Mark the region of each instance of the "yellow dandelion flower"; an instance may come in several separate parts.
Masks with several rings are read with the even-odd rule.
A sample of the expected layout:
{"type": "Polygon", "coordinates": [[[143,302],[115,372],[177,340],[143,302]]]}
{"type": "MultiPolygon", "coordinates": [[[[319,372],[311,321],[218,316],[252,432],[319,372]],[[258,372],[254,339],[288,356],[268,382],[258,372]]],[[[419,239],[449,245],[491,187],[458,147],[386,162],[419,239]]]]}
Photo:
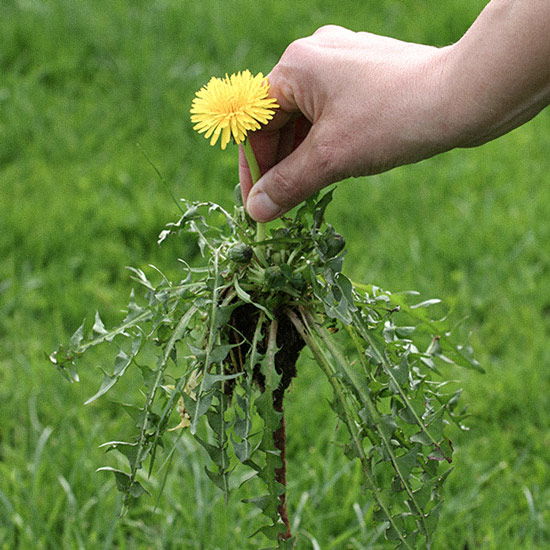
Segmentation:
{"type": "Polygon", "coordinates": [[[210,144],[215,145],[221,135],[221,148],[225,149],[232,136],[237,144],[244,142],[248,131],[255,131],[272,119],[275,111],[279,106],[274,98],[269,97],[269,83],[262,73],[253,76],[248,69],[222,78],[212,77],[206,86],[202,87],[196,94],[191,107],[191,121],[195,124],[194,129],[201,133],[205,133],[205,138],[210,139],[210,144]]]}

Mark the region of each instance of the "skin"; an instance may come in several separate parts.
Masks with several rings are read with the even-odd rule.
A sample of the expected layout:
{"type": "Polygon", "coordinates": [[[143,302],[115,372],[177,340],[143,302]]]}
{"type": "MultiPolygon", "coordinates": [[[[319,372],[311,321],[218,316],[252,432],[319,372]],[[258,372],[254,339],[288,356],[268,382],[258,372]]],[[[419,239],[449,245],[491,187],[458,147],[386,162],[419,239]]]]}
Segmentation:
{"type": "Polygon", "coordinates": [[[454,148],[476,146],[496,138],[529,120],[550,103],[550,3],[546,0],[492,0],[462,38],[455,44],[442,48],[409,43],[365,32],[355,32],[336,26],[322,27],[311,36],[297,40],[288,47],[269,75],[270,93],[281,106],[273,120],[265,127],[249,136],[263,175],[254,187],[241,149],[239,170],[244,203],[251,217],[262,222],[275,219],[323,187],[345,178],[372,175],[404,164],[413,163],[454,148]]]}

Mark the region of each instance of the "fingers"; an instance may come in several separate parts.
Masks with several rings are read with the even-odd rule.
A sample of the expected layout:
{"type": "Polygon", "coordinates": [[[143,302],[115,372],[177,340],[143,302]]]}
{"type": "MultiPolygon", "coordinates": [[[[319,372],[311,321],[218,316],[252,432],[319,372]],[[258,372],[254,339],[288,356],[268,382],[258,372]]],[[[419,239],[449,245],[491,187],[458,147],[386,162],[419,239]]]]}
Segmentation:
{"type": "MultiPolygon", "coordinates": [[[[258,163],[261,175],[269,170],[277,161],[277,153],[279,145],[280,132],[276,131],[264,131],[253,132],[248,137],[258,163]]],[[[252,180],[242,144],[239,147],[239,178],[243,200],[243,204],[245,204],[252,184],[252,180]]]]}
{"type": "Polygon", "coordinates": [[[323,187],[338,180],[337,160],[331,147],[323,145],[323,141],[319,139],[319,132],[314,128],[294,151],[265,173],[249,192],[247,197],[246,208],[250,216],[257,221],[264,222],[277,218],[323,187]]]}
{"type": "MultiPolygon", "coordinates": [[[[309,44],[309,39],[300,39],[289,45],[278,63],[268,76],[270,86],[269,95],[275,98],[280,106],[272,120],[260,130],[249,134],[249,139],[260,168],[260,173],[264,175],[254,189],[243,150],[239,151],[239,175],[243,200],[251,216],[260,221],[274,219],[317,190],[333,180],[329,172],[322,173],[318,164],[325,165],[325,158],[316,156],[312,151],[313,141],[307,138],[311,125],[311,121],[317,120],[316,112],[321,106],[317,98],[318,92],[311,79],[311,68],[316,59],[309,44]],[[301,167],[295,175],[293,171],[297,166],[301,167]]],[[[320,34],[340,33],[344,29],[334,26],[326,26],[316,32],[320,34]]]]}
{"type": "MultiPolygon", "coordinates": [[[[278,131],[273,132],[269,131],[260,131],[249,134],[249,138],[251,145],[259,164],[261,174],[264,174],[276,164],[289,155],[305,138],[312,125],[303,117],[297,117],[289,122],[278,131]]],[[[246,204],[249,192],[252,186],[252,181],[247,161],[245,156],[243,147],[239,146],[239,175],[243,204],[246,204]]]]}
{"type": "MultiPolygon", "coordinates": [[[[281,151],[285,151],[287,155],[292,149],[293,143],[290,138],[293,116],[299,110],[293,99],[293,95],[284,79],[277,76],[279,71],[277,65],[268,76],[270,86],[269,95],[277,100],[280,108],[276,110],[274,117],[263,127],[259,130],[249,134],[248,138],[256,157],[261,173],[265,173],[282,158],[281,151]]],[[[243,201],[245,205],[252,184],[250,173],[243,149],[240,145],[239,150],[239,179],[243,201]]]]}

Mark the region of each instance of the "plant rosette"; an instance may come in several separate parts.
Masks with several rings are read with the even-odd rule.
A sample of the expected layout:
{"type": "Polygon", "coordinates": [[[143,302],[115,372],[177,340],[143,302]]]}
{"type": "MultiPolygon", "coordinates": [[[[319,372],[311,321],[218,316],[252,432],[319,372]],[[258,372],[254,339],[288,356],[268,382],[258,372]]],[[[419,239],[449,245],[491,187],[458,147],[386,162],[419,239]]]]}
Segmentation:
{"type": "MultiPolygon", "coordinates": [[[[346,428],[348,440],[344,450],[347,459],[360,462],[367,499],[373,503],[372,522],[396,548],[430,547],[441,504],[443,483],[451,471],[452,445],[447,432],[450,424],[462,429],[465,412],[457,407],[461,390],[439,373],[438,364],[451,364],[481,370],[468,347],[455,343],[445,320],[431,318],[428,312],[440,300],[427,300],[411,304],[417,293],[390,293],[370,284],[355,284],[342,273],[345,241],[324,218],[332,196],[332,190],[303,202],[293,213],[267,228],[252,221],[238,202],[231,213],[215,203],[181,201],[182,216],[160,233],[159,240],[194,236],[203,258],[193,266],[182,260],[182,277],[174,282],[165,277],[155,285],[141,269],[132,270],[143,291],[140,301],[132,293],[126,316],[115,328],[107,329],[97,313],[90,332],[82,324],[66,346],[60,346],[49,358],[69,380],[78,381],[76,366],[82,355],[92,347],[109,342],[119,350],[113,366],[88,404],[110,391],[122,377],[135,373],[136,395],[145,396],[140,403],[124,406],[135,418],[136,430],[133,439],[104,443],[105,449],[120,451],[127,459],[128,469],[99,468],[112,471],[128,505],[145,492],[137,473],[153,469],[157,455],[173,429],[183,429],[204,448],[212,464],[205,473],[227,496],[234,488],[230,476],[239,465],[249,468],[265,489],[244,501],[258,506],[268,520],[253,535],[268,537],[278,548],[294,548],[297,536],[291,533],[286,500],[286,434],[284,414],[284,394],[297,373],[296,362],[306,348],[333,390],[332,409],[346,428]]],[[[254,182],[260,175],[246,135],[271,119],[278,104],[269,95],[268,79],[246,71],[220,79],[214,78],[198,92],[190,113],[196,129],[224,149],[230,140],[244,145],[254,182]]]]}

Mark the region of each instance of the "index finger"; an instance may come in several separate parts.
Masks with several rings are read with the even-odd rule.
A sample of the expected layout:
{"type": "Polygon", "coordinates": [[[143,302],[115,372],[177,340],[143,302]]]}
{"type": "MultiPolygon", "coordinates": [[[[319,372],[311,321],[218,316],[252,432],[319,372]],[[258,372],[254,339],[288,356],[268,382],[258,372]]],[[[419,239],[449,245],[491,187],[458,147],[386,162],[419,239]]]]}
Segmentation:
{"type": "MultiPolygon", "coordinates": [[[[250,132],[248,137],[258,163],[262,175],[275,165],[280,159],[281,149],[288,149],[288,137],[291,133],[289,127],[295,114],[300,111],[292,99],[279,83],[281,79],[277,77],[277,67],[267,76],[270,83],[269,96],[275,98],[280,106],[271,121],[262,128],[254,132],[250,132]],[[286,146],[282,147],[285,142],[286,146]]],[[[249,168],[245,157],[243,147],[239,145],[239,178],[244,205],[252,185],[252,181],[249,168]]]]}

